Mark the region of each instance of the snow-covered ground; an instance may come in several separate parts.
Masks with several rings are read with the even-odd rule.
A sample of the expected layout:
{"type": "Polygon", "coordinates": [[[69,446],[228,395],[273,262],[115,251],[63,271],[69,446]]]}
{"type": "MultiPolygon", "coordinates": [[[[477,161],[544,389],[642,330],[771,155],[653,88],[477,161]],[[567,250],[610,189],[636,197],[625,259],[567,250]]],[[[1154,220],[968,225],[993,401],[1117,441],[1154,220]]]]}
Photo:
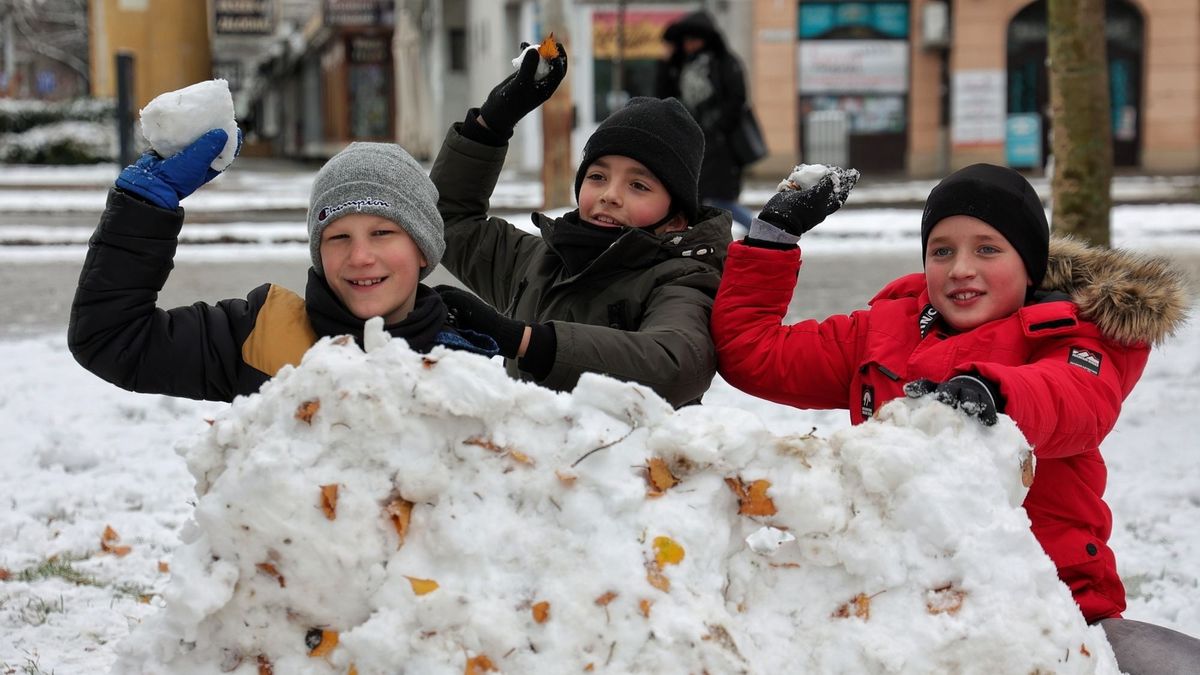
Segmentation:
{"type": "MultiPolygon", "coordinates": [[[[0,571],[0,673],[101,673],[117,660],[117,647],[138,624],[154,625],[173,571],[178,585],[198,578],[173,569],[172,556],[181,549],[179,538],[198,501],[191,473],[176,447],[198,449],[211,429],[205,421],[227,415],[229,406],[125,393],[85,372],[70,357],[60,333],[0,342],[0,426],[0,454],[7,468],[0,473],[0,571]]],[[[1129,594],[1128,617],[1159,623],[1200,636],[1200,512],[1200,464],[1194,422],[1200,399],[1200,321],[1194,320],[1155,354],[1103,449],[1111,471],[1107,499],[1116,519],[1112,542],[1129,594]]],[[[92,186],[98,189],[53,190],[43,195],[18,188],[33,179],[19,172],[0,174],[0,205],[28,211],[31,203],[53,209],[76,194],[95,212],[79,226],[0,226],[0,261],[10,264],[41,260],[81,261],[94,218],[116,170],[108,168],[43,172],[40,185],[92,186]]],[[[278,258],[307,260],[302,222],[207,225],[183,229],[198,245],[181,247],[180,259],[278,258]]],[[[907,250],[916,246],[917,210],[847,209],[805,237],[805,251],[907,250]]],[[[1200,250],[1200,204],[1119,206],[1113,212],[1114,244],[1135,248],[1200,250]]],[[[802,412],[745,396],[718,380],[706,395],[704,413],[714,421],[750,413],[776,435],[804,434],[815,428],[825,439],[847,427],[845,411],[802,412]]],[[[248,208],[305,208],[305,176],[244,174],[235,190],[233,170],[220,199],[248,208]],[[263,203],[246,203],[247,192],[262,194],[263,203]]],[[[528,184],[505,183],[502,190],[518,208],[535,200],[528,184]]],[[[1144,180],[1142,196],[1152,196],[1153,180],[1144,180]]],[[[905,190],[928,192],[928,183],[915,183],[905,190]]]]}

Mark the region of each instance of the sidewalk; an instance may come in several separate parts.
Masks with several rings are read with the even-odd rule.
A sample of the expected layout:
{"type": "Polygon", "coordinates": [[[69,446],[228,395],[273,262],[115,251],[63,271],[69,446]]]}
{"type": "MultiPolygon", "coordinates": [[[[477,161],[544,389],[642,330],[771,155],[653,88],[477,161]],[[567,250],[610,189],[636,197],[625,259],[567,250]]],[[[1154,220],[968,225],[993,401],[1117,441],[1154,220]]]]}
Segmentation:
{"type": "MultiPolygon", "coordinates": [[[[307,210],[308,194],[317,169],[313,164],[270,159],[244,158],[233,169],[188,199],[185,204],[190,216],[219,215],[227,217],[250,212],[269,212],[291,219],[307,210]]],[[[99,212],[103,208],[106,191],[118,174],[116,165],[68,166],[7,165],[0,172],[0,212],[10,214],[99,212]]],[[[1113,204],[1200,203],[1200,175],[1161,176],[1141,175],[1121,175],[1113,178],[1113,204]]],[[[854,190],[845,208],[921,208],[936,179],[881,179],[865,177],[854,190]]],[[[528,173],[504,172],[491,201],[493,210],[499,213],[532,211],[541,208],[541,179],[528,173]]],[[[740,201],[751,210],[758,210],[774,192],[775,182],[759,179],[746,182],[740,201]]],[[[1051,197],[1047,178],[1035,177],[1030,180],[1045,202],[1051,197]]]]}

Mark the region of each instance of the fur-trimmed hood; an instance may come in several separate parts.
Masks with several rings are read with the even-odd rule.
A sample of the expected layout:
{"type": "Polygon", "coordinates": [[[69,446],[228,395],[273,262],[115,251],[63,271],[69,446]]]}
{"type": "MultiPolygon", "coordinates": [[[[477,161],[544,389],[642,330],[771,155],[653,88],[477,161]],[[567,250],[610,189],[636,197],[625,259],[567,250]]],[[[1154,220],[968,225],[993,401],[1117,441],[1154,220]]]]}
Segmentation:
{"type": "Polygon", "coordinates": [[[1171,335],[1186,319],[1190,301],[1186,278],[1167,258],[1134,253],[1122,250],[1093,247],[1069,237],[1051,237],[1048,268],[1041,290],[1063,292],[1077,305],[1081,316],[1096,324],[1104,335],[1122,344],[1145,342],[1156,346],[1171,335]]]}

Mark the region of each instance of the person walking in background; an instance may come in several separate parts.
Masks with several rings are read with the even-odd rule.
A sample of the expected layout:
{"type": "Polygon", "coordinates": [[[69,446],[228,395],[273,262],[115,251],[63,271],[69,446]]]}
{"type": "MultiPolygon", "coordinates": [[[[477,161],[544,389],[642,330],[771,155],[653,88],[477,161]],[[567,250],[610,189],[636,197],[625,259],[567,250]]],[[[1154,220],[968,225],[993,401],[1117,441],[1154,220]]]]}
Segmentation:
{"type": "Polygon", "coordinates": [[[660,98],[676,97],[681,101],[703,131],[705,147],[699,185],[699,195],[704,203],[728,210],[740,227],[749,228],[753,215],[738,202],[741,190],[743,167],[732,150],[730,140],[737,127],[747,99],[743,68],[739,60],[728,48],[724,39],[707,12],[699,11],[688,15],[669,25],[664,31],[663,38],[671,54],[660,66],[656,83],[656,95],[660,98]]]}
{"type": "Polygon", "coordinates": [[[697,190],[704,140],[701,130],[677,100],[638,96],[604,120],[586,142],[574,181],[578,208],[560,217],[531,214],[541,237],[524,231],[487,213],[516,123],[550,97],[566,73],[567,57],[559,44],[556,57],[549,59],[549,73],[537,80],[538,51],[528,50],[517,72],[499,83],[483,103],[450,128],[430,174],[441,196],[437,204],[446,224],[445,267],[477,296],[460,289],[439,287],[458,325],[496,337],[510,375],[559,391],[571,390],[586,371],[646,385],[676,407],[700,401],[715,373],[716,359],[708,324],[732,224],[728,212],[700,205],[697,190]]]}

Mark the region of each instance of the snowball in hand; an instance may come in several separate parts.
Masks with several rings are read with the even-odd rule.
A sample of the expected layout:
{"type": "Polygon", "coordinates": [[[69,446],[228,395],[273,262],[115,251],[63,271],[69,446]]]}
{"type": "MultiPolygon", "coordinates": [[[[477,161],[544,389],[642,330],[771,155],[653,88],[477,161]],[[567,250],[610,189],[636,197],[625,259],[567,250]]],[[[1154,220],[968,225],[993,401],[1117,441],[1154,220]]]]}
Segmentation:
{"type": "Polygon", "coordinates": [[[211,129],[222,128],[228,133],[228,140],[223,150],[210,165],[213,170],[223,171],[233,162],[237,146],[237,130],[232,97],[226,80],[218,79],[197,83],[184,88],[159,95],[140,111],[140,116],[143,134],[153,150],[163,157],[175,155],[211,129]]]}
{"type": "Polygon", "coordinates": [[[545,78],[550,72],[550,66],[549,61],[559,55],[557,45],[554,40],[553,33],[551,33],[539,44],[534,44],[526,46],[512,61],[513,67],[519,69],[527,53],[532,50],[536,50],[539,54],[539,61],[534,74],[534,80],[539,81],[545,78]]]}

